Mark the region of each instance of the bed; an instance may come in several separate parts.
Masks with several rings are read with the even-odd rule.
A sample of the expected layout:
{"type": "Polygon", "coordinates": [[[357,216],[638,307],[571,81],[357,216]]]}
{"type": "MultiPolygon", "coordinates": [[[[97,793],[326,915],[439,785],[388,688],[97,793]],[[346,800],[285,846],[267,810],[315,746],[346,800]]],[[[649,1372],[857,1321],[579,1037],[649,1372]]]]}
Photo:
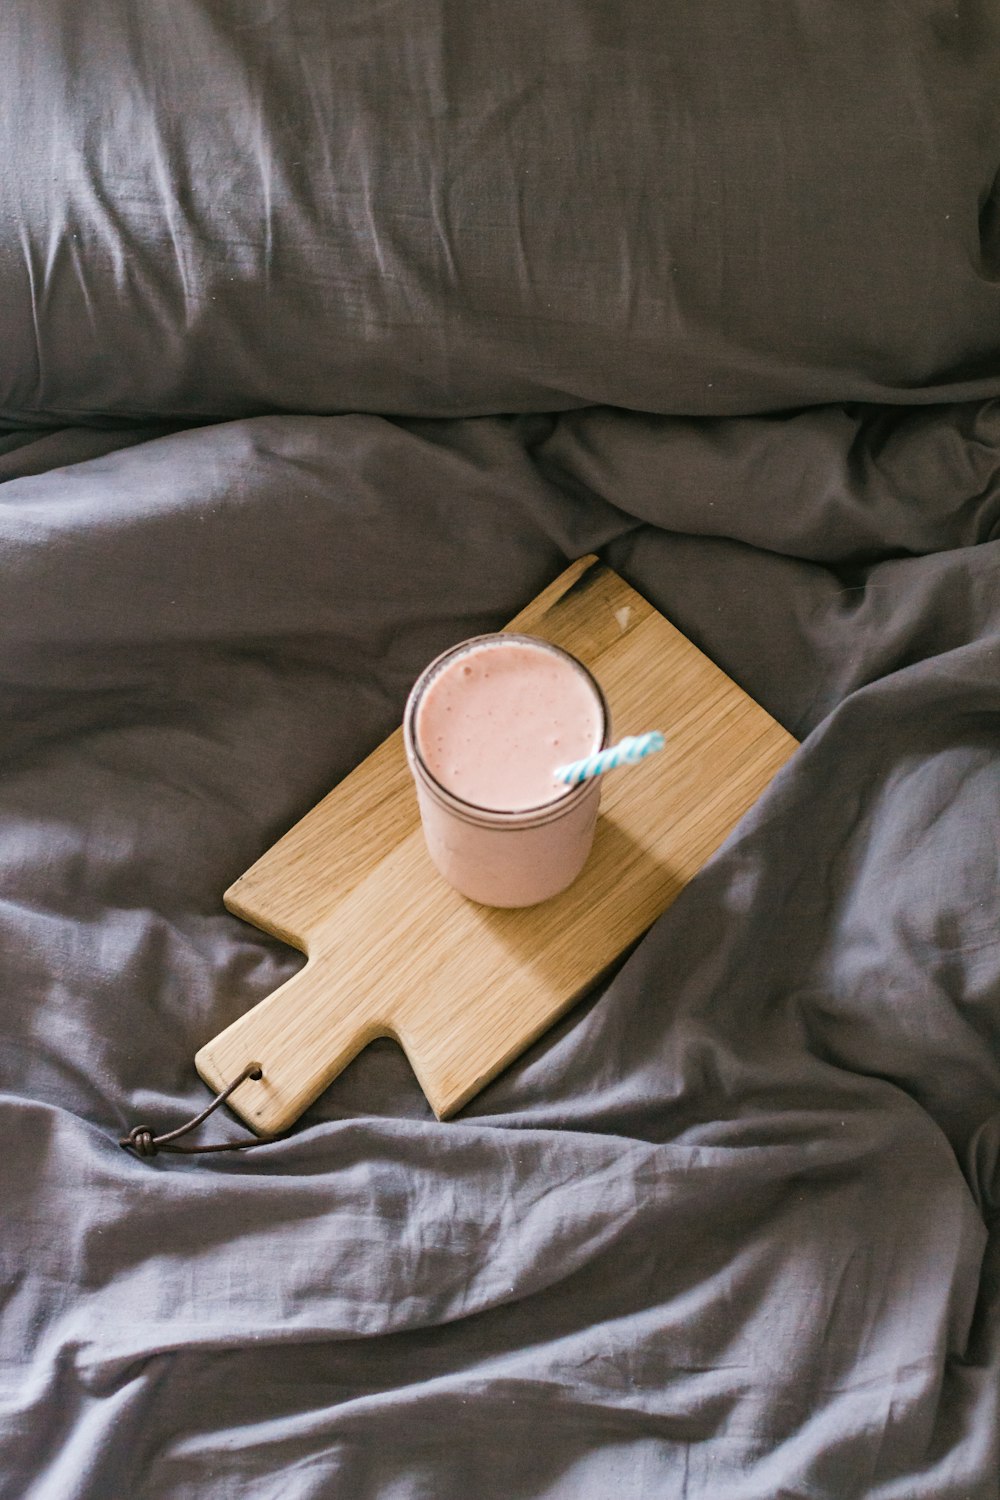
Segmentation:
{"type": "MultiPolygon", "coordinates": [[[[2,924],[0,1478],[1,1500],[649,1500],[989,1500],[1000,1493],[1000,507],[1000,14],[989,0],[844,3],[384,0],[9,0],[0,10],[0,920],[2,924]],[[208,1102],[192,1061],[200,1046],[297,970],[302,957],[224,910],[222,891],[398,724],[409,685],[438,650],[507,621],[576,556],[606,560],[803,743],[726,843],[609,977],[449,1123],[435,1120],[399,1048],[369,1046],[282,1139],[245,1153],[139,1160],[117,1142],[139,1120],[176,1128],[208,1102]]],[[[219,1112],[206,1130],[235,1141],[242,1129],[219,1112]]]]}

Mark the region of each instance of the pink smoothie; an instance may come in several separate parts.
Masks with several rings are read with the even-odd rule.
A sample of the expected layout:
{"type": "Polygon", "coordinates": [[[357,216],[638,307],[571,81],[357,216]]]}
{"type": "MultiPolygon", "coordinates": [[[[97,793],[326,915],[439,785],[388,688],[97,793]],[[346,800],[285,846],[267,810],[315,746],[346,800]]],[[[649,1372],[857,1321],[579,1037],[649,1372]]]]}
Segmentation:
{"type": "Polygon", "coordinates": [[[556,766],[590,755],[599,747],[604,725],[601,705],[588,678],[571,661],[542,646],[498,642],[475,646],[457,655],[432,678],[421,695],[416,714],[416,739],[428,770],[448,791],[480,808],[520,811],[550,803],[568,789],[553,773],[556,766]]]}
{"type": "Polygon", "coordinates": [[[464,643],[432,664],[412,689],[404,722],[404,736],[415,783],[427,848],[437,869],[461,893],[482,904],[505,907],[529,906],[550,898],[570,885],[585,864],[593,839],[601,788],[600,777],[574,789],[555,779],[555,767],[599,750],[609,732],[603,698],[591,677],[575,660],[530,637],[499,634],[464,643]]]}

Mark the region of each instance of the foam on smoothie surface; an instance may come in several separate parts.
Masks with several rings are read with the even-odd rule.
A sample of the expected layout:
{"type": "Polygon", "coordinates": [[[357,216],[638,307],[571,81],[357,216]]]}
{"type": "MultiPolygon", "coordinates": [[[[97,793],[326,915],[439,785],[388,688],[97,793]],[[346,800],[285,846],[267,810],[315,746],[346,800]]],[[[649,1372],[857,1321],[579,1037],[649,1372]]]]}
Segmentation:
{"type": "Polygon", "coordinates": [[[440,785],[472,804],[495,810],[522,810],[544,804],[564,794],[568,788],[553,775],[556,766],[589,755],[599,748],[602,728],[601,706],[588,677],[571,663],[545,647],[514,642],[482,644],[457,654],[426,684],[416,710],[415,729],[421,757],[440,785]]]}

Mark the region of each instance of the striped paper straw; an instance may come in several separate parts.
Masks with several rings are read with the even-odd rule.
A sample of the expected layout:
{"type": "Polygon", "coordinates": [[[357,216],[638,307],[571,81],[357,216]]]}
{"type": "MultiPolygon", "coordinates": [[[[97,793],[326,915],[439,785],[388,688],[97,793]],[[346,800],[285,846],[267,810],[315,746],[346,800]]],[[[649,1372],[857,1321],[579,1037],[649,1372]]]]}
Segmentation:
{"type": "Polygon", "coordinates": [[[580,783],[623,765],[631,765],[664,748],[664,735],[657,730],[642,735],[625,737],[614,745],[587,758],[557,767],[553,773],[558,779],[571,785],[580,783]]]}

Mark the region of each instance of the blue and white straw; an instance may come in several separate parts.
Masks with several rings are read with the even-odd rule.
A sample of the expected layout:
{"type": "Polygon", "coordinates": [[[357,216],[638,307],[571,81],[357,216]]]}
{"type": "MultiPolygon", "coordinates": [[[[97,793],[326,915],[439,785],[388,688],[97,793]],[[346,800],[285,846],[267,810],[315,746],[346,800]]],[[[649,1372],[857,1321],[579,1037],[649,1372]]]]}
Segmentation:
{"type": "Polygon", "coordinates": [[[648,756],[663,749],[665,742],[663,734],[657,730],[642,735],[625,737],[614,745],[587,758],[557,767],[553,774],[560,780],[571,785],[578,784],[618,767],[637,763],[648,756]]]}

